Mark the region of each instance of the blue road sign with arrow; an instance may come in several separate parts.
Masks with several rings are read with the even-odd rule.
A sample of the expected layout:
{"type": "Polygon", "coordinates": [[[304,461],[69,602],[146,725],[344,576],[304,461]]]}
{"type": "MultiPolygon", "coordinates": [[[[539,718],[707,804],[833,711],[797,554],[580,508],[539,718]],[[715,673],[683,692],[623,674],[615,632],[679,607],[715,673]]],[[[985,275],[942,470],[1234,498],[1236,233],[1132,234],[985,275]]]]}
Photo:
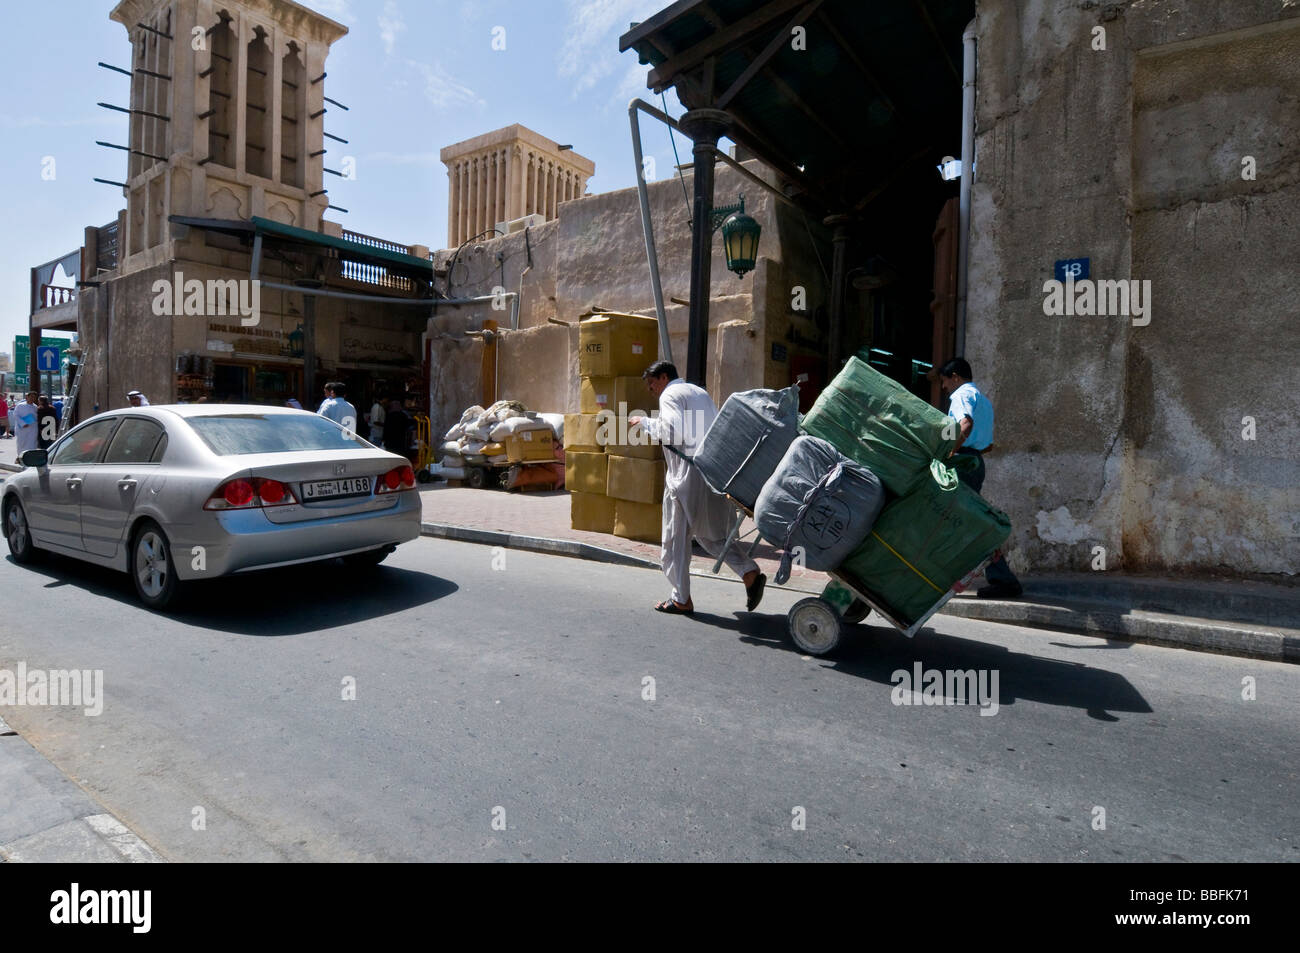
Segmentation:
{"type": "Polygon", "coordinates": [[[60,357],[59,348],[55,346],[46,346],[42,345],[37,348],[37,361],[38,369],[42,372],[58,372],[60,369],[60,357]]]}

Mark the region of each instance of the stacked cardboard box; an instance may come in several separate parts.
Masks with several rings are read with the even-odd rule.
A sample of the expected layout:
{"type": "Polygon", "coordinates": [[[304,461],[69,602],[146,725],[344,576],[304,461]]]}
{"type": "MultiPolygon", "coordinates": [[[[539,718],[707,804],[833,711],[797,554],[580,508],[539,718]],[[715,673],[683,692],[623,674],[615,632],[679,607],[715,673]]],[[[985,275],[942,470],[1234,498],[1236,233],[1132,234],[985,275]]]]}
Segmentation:
{"type": "Polygon", "coordinates": [[[661,448],[647,443],[639,428],[628,428],[627,417],[634,415],[646,416],[657,405],[640,374],[658,358],[658,329],[655,319],[626,314],[604,313],[579,322],[580,413],[566,415],[566,486],[571,492],[572,528],[658,543],[661,532],[664,467],[661,448]]]}

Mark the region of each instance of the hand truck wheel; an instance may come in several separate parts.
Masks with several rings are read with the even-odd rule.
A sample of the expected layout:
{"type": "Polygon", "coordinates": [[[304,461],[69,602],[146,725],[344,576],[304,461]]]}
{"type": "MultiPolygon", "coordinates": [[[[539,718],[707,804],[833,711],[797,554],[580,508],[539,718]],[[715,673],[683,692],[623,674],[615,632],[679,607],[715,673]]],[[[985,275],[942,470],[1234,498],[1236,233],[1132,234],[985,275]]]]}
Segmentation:
{"type": "Polygon", "coordinates": [[[822,656],[832,651],[839,645],[842,633],[841,621],[832,605],[817,597],[810,597],[797,602],[790,610],[788,616],[788,628],[795,645],[804,653],[815,656],[822,656]]]}

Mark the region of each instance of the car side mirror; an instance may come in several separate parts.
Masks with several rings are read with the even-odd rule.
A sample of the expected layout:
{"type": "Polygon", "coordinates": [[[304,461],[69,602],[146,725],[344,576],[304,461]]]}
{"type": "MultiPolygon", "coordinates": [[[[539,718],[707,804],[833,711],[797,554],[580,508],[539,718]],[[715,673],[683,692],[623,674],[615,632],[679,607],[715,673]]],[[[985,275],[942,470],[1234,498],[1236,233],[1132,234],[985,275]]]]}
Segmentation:
{"type": "Polygon", "coordinates": [[[44,449],[32,449],[24,452],[21,456],[20,461],[24,467],[42,468],[47,466],[48,456],[48,451],[44,449]]]}

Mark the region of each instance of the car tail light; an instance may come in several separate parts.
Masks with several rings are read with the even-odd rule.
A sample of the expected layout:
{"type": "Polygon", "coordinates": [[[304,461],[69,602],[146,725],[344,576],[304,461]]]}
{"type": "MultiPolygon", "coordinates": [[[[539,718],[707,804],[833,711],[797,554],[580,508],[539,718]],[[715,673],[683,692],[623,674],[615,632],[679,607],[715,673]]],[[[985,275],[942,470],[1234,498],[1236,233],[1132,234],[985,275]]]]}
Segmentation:
{"type": "Polygon", "coordinates": [[[261,479],[257,492],[264,505],[280,505],[291,501],[292,494],[288,487],[277,481],[269,479],[261,479]]]}
{"type": "Polygon", "coordinates": [[[405,465],[392,469],[378,478],[374,492],[377,495],[385,493],[397,492],[414,488],[416,483],[414,472],[411,466],[405,465]]]}
{"type": "Polygon", "coordinates": [[[240,508],[253,505],[256,495],[253,485],[249,480],[237,479],[228,482],[220,491],[221,497],[229,508],[240,508]]]}
{"type": "Polygon", "coordinates": [[[286,484],[267,478],[254,478],[234,478],[218,487],[204,505],[204,510],[219,510],[260,508],[266,506],[288,505],[298,503],[297,498],[286,484]]]}

